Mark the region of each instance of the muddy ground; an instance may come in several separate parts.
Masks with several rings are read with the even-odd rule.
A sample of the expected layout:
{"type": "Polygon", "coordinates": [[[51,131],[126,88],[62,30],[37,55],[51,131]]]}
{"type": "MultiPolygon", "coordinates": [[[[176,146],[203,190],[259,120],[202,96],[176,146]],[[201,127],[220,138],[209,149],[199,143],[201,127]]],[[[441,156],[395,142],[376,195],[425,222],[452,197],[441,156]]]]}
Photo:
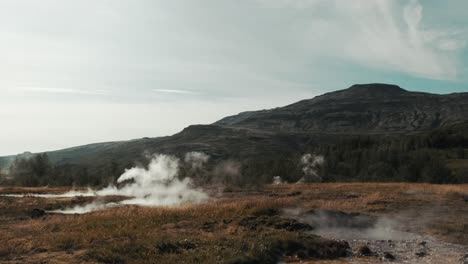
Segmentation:
{"type": "MultiPolygon", "coordinates": [[[[55,198],[0,196],[0,263],[249,263],[454,263],[468,263],[468,185],[389,184],[337,183],[333,184],[309,184],[273,185],[253,188],[211,187],[206,189],[211,198],[209,202],[198,205],[186,205],[173,208],[155,208],[132,206],[125,206],[79,215],[52,214],[48,212],[88,203],[97,200],[101,202],[117,202],[124,197],[81,197],[55,198]]],[[[49,193],[65,193],[70,188],[32,188],[0,187],[0,194],[49,193]]]]}

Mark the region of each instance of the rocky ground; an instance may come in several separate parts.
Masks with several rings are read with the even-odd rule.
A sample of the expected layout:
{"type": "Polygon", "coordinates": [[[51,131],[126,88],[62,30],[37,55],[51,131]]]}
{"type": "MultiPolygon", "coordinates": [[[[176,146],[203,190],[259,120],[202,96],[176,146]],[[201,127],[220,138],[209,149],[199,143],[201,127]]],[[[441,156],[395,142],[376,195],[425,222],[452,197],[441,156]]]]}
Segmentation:
{"type": "Polygon", "coordinates": [[[349,232],[349,229],[345,233],[334,230],[321,230],[315,233],[326,238],[346,240],[350,245],[352,253],[345,263],[382,263],[382,261],[390,261],[394,263],[429,263],[433,264],[444,263],[468,263],[468,247],[466,246],[440,241],[431,237],[414,234],[395,231],[388,231],[398,233],[399,238],[395,239],[374,239],[367,237],[363,232],[349,232]]]}

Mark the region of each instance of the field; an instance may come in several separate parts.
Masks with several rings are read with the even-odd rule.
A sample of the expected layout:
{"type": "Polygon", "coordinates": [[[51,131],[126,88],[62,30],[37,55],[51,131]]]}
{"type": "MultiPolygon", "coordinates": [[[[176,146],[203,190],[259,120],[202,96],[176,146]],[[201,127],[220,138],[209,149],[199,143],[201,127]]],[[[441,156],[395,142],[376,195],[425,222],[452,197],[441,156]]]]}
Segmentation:
{"type": "MultiPolygon", "coordinates": [[[[79,215],[45,214],[41,210],[53,210],[86,203],[96,199],[119,201],[123,197],[77,197],[52,199],[26,196],[22,197],[0,196],[0,263],[234,263],[277,263],[281,261],[288,263],[371,263],[394,257],[396,262],[410,259],[412,263],[434,263],[443,258],[446,263],[463,263],[463,255],[468,252],[468,185],[444,185],[389,183],[326,183],[320,184],[297,184],[271,185],[255,188],[209,188],[210,201],[204,204],[180,206],[173,208],[126,206],[79,215]],[[372,250],[368,255],[361,250],[364,243],[372,250]]],[[[34,188],[0,187],[0,194],[41,193],[63,193],[70,188],[34,188]]]]}

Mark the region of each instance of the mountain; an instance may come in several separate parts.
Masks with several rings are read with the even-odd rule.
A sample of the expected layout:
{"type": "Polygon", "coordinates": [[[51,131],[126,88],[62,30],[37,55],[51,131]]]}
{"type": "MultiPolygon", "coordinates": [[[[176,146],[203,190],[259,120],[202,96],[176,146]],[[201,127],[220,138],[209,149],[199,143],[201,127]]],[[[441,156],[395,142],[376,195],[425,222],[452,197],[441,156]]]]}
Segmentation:
{"type": "Polygon", "coordinates": [[[379,84],[365,84],[361,85],[354,85],[347,89],[329,93],[283,107],[274,109],[241,113],[237,115],[227,117],[215,123],[217,126],[247,128],[269,131],[319,133],[348,133],[359,134],[382,133],[403,133],[425,131],[446,127],[468,120],[468,93],[441,95],[407,91],[395,85],[379,84]]]}
{"type": "MultiPolygon", "coordinates": [[[[445,129],[451,129],[468,135],[468,93],[461,93],[442,95],[408,91],[394,85],[382,84],[358,84],[344,90],[332,92],[283,107],[267,110],[245,112],[224,118],[210,125],[193,125],[174,135],[166,137],[137,139],[129,141],[98,143],[55,151],[47,152],[50,160],[57,165],[71,164],[95,167],[116,163],[124,167],[136,162],[144,162],[148,154],[157,153],[173,154],[182,157],[187,151],[202,151],[210,155],[213,162],[230,159],[244,162],[256,162],[278,160],[302,155],[314,145],[326,143],[335,143],[343,138],[351,135],[372,137],[408,135],[412,135],[445,129]]],[[[0,166],[4,167],[16,157],[14,156],[0,158],[0,166]]]]}
{"type": "MultiPolygon", "coordinates": [[[[250,129],[232,128],[213,125],[192,125],[169,137],[145,138],[133,140],[90,144],[61,150],[47,152],[49,159],[55,164],[62,164],[99,165],[115,162],[121,164],[131,164],[137,162],[144,162],[150,154],[159,153],[178,155],[182,157],[186,152],[199,151],[209,154],[212,160],[233,159],[243,160],[256,154],[272,156],[276,153],[283,154],[289,150],[293,151],[299,149],[310,137],[300,133],[275,133],[250,129]]],[[[0,162],[11,162],[16,156],[0,157],[0,162]]]]}

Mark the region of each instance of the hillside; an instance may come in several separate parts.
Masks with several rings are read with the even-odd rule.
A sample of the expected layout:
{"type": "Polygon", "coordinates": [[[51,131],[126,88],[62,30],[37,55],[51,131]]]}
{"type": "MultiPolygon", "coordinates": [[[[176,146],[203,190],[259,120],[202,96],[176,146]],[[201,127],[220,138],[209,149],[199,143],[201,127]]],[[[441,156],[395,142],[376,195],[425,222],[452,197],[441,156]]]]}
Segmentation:
{"type": "Polygon", "coordinates": [[[249,128],[271,131],[299,132],[344,133],[362,134],[379,133],[389,134],[426,131],[446,127],[468,120],[468,93],[441,95],[407,91],[395,85],[377,84],[367,84],[363,85],[354,85],[347,89],[329,93],[283,107],[275,109],[241,113],[234,116],[227,117],[215,123],[222,126],[249,128]]]}
{"type": "MultiPolygon", "coordinates": [[[[191,151],[200,151],[210,155],[210,164],[214,166],[221,161],[232,160],[243,165],[243,174],[255,175],[265,173],[285,174],[290,173],[300,177],[300,171],[296,166],[302,154],[312,152],[326,152],[335,163],[330,171],[335,179],[342,179],[342,175],[355,175],[364,173],[368,178],[368,170],[363,171],[359,166],[372,166],[367,163],[363,165],[356,165],[355,156],[366,155],[371,151],[382,156],[390,153],[378,154],[382,147],[394,149],[396,145],[400,146],[398,151],[406,152],[424,148],[439,148],[446,149],[465,146],[468,129],[468,93],[441,95],[407,91],[395,85],[379,84],[352,85],[349,89],[332,92],[283,107],[267,110],[245,112],[224,118],[211,125],[193,125],[176,134],[166,137],[137,139],[129,141],[98,143],[55,151],[47,152],[50,161],[56,166],[85,166],[95,175],[106,173],[113,166],[117,166],[119,171],[138,163],[145,163],[149,155],[155,153],[173,154],[182,158],[185,153],[191,151]],[[362,152],[351,154],[360,147],[362,152]],[[343,153],[349,152],[351,156],[347,158],[343,153]]],[[[0,164],[4,169],[16,157],[14,156],[0,158],[0,164]]],[[[384,160],[378,169],[382,171],[388,170],[388,166],[400,166],[394,162],[390,164],[384,160]]],[[[396,175],[399,167],[392,168],[396,175]]],[[[425,158],[427,163],[434,160],[425,158]]]]}

